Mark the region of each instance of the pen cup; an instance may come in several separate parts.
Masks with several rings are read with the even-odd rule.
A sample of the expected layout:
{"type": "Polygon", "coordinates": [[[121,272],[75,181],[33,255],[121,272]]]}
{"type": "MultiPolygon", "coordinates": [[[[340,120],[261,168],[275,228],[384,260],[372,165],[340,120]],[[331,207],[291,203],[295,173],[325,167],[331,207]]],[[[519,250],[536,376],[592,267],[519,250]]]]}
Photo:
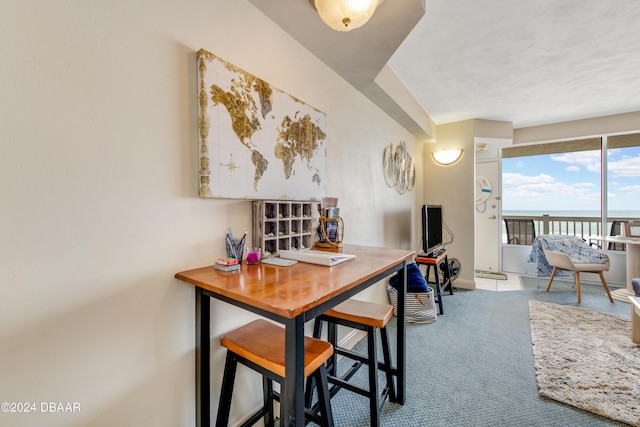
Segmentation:
{"type": "Polygon", "coordinates": [[[247,250],[247,264],[256,264],[260,262],[261,258],[261,250],[260,246],[255,248],[251,248],[247,250]]]}
{"type": "Polygon", "coordinates": [[[237,239],[233,242],[227,238],[226,242],[226,246],[227,258],[239,259],[241,263],[244,250],[244,241],[241,239],[237,239]]]}

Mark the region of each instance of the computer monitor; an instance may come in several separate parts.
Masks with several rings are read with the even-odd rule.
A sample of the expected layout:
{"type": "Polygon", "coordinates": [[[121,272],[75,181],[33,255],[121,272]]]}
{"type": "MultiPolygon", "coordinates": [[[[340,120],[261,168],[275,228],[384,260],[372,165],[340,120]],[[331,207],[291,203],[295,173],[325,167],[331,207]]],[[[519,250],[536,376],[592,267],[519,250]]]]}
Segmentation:
{"type": "Polygon", "coordinates": [[[425,204],[422,208],[422,249],[425,254],[430,255],[442,247],[443,243],[443,227],[442,223],[443,215],[443,207],[440,205],[433,205],[425,204]]]}

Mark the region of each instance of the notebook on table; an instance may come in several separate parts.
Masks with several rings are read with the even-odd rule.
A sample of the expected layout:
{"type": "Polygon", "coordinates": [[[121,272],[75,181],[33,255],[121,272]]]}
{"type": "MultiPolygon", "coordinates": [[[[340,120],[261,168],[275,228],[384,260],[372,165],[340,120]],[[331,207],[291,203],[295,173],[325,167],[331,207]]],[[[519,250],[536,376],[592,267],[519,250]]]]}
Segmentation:
{"type": "Polygon", "coordinates": [[[290,259],[279,258],[275,257],[269,257],[271,258],[266,258],[261,260],[261,263],[279,266],[289,266],[297,263],[298,261],[290,259]]]}
{"type": "Polygon", "coordinates": [[[303,249],[301,250],[280,250],[279,252],[280,258],[288,259],[320,265],[333,266],[352,259],[356,259],[355,255],[308,249],[303,249]]]}

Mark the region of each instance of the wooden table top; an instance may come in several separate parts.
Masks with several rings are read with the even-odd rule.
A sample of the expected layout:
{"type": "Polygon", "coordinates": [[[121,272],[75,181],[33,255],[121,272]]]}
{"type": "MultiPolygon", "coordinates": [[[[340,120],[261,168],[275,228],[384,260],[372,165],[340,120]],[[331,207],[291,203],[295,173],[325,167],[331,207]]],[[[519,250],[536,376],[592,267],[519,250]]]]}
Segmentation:
{"type": "Polygon", "coordinates": [[[446,256],[447,258],[447,251],[445,250],[441,250],[438,254],[437,256],[431,256],[417,255],[415,258],[415,262],[418,264],[439,265],[446,256]]]}
{"type": "Polygon", "coordinates": [[[603,241],[617,243],[629,244],[636,245],[640,245],[640,237],[636,237],[614,236],[587,236],[586,239],[589,240],[603,241]]]}
{"type": "Polygon", "coordinates": [[[240,270],[224,272],[209,266],[177,273],[176,278],[215,293],[287,318],[292,318],[308,310],[329,300],[333,297],[348,290],[405,261],[411,261],[416,252],[410,250],[380,248],[352,245],[344,245],[341,252],[356,255],[355,259],[330,267],[300,262],[290,266],[278,266],[266,264],[242,265],[240,270]]]}

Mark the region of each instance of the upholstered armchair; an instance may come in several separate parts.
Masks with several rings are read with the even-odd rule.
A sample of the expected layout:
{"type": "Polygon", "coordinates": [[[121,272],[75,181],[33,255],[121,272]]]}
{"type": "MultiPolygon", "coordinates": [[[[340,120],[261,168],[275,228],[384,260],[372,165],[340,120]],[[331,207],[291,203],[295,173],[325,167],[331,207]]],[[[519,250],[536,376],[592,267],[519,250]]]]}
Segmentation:
{"type": "Polygon", "coordinates": [[[534,239],[531,259],[535,251],[538,264],[538,272],[552,270],[546,289],[547,293],[549,291],[553,280],[557,273],[562,272],[573,273],[577,298],[577,302],[581,303],[580,284],[580,273],[593,273],[598,274],[605,291],[610,301],[613,302],[613,300],[602,272],[610,270],[610,261],[607,255],[592,247],[578,236],[555,235],[540,235],[534,239]]]}

